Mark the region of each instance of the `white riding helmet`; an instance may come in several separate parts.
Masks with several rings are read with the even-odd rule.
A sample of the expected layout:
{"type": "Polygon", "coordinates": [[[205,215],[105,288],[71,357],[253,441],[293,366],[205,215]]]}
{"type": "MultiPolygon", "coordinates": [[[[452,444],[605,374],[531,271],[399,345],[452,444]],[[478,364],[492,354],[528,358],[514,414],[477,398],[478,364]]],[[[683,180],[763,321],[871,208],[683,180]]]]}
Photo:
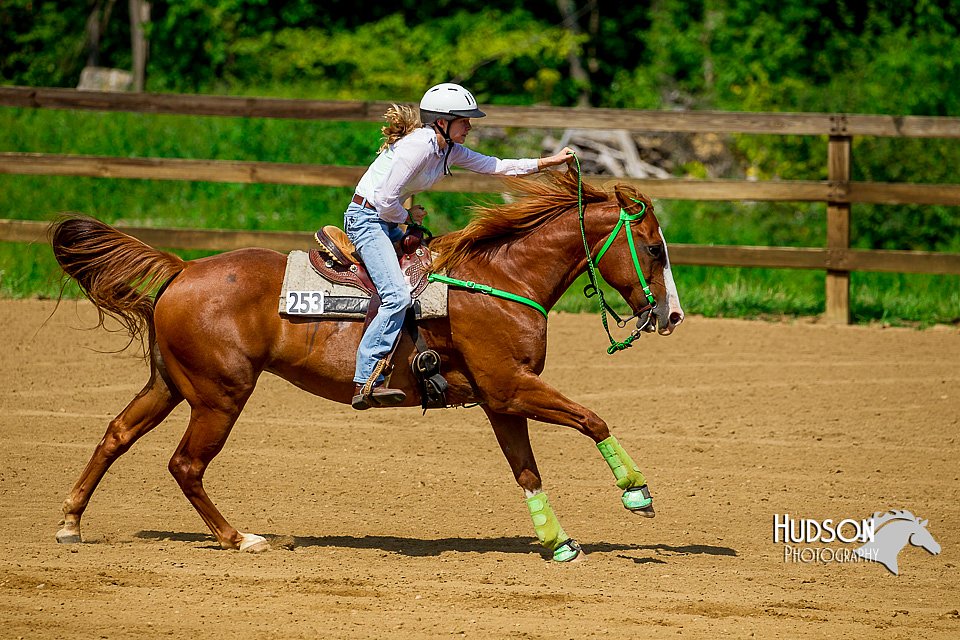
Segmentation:
{"type": "Polygon", "coordinates": [[[485,113],[477,108],[477,103],[473,95],[466,89],[458,84],[450,83],[441,83],[428,89],[420,102],[421,120],[424,124],[430,124],[439,120],[451,121],[457,118],[476,118],[485,117],[485,113]]]}

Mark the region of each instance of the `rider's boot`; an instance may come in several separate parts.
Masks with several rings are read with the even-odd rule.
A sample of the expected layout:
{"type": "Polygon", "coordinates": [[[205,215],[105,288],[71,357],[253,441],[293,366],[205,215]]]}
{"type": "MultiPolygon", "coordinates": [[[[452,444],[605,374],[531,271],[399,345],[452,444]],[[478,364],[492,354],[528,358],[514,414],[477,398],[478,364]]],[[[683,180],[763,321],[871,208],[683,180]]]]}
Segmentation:
{"type": "Polygon", "coordinates": [[[387,387],[383,382],[379,383],[375,382],[388,367],[388,359],[384,358],[378,362],[373,372],[367,381],[363,384],[357,383],[351,404],[354,409],[365,410],[374,407],[385,407],[396,406],[403,403],[406,399],[406,395],[404,391],[387,387]]]}
{"type": "Polygon", "coordinates": [[[364,385],[356,384],[355,391],[351,404],[354,409],[363,410],[373,407],[383,407],[396,406],[403,403],[406,399],[406,395],[402,390],[385,387],[381,385],[372,387],[368,393],[364,392],[364,385]]]}

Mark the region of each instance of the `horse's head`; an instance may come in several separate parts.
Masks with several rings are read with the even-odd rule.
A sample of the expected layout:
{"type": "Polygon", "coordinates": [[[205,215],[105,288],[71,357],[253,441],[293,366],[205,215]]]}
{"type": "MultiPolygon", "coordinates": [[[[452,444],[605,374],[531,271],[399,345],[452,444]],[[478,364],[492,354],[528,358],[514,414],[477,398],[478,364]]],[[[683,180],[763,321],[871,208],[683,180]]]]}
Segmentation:
{"type": "MultiPolygon", "coordinates": [[[[619,207],[618,220],[605,236],[596,259],[601,275],[628,303],[634,313],[640,312],[651,304],[643,285],[644,279],[654,300],[650,320],[644,329],[648,331],[656,330],[663,335],[668,335],[682,322],[684,315],[671,271],[667,245],[654,212],[651,200],[628,185],[618,184],[615,188],[615,200],[619,207]]],[[[638,320],[639,327],[643,320],[638,320]]]]}
{"type": "Polygon", "coordinates": [[[882,562],[894,573],[898,573],[896,556],[899,552],[908,542],[912,545],[920,547],[935,555],[940,553],[941,547],[927,529],[928,520],[921,520],[910,512],[905,510],[891,510],[884,513],[878,512],[873,514],[871,521],[874,532],[874,540],[863,547],[871,546],[879,550],[878,561],[882,562]]]}
{"type": "Polygon", "coordinates": [[[923,520],[922,522],[917,519],[917,527],[911,534],[909,540],[910,544],[923,548],[933,555],[939,554],[941,550],[940,544],[933,538],[931,533],[927,529],[928,520],[923,520]]]}

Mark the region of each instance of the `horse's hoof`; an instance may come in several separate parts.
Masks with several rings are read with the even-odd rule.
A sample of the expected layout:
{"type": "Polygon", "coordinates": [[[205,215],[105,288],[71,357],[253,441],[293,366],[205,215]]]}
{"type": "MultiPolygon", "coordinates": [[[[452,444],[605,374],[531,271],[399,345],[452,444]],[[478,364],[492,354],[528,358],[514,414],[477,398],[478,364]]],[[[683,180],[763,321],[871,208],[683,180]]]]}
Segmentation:
{"type": "Polygon", "coordinates": [[[624,491],[621,498],[623,506],[630,511],[644,517],[654,517],[653,500],[646,484],[640,487],[630,488],[624,491]]]}
{"type": "Polygon", "coordinates": [[[583,550],[577,549],[576,554],[566,559],[559,559],[554,557],[552,561],[553,563],[562,564],[575,564],[585,562],[587,558],[587,554],[583,550]]]}
{"type": "Polygon", "coordinates": [[[270,546],[267,540],[261,536],[247,533],[241,533],[242,539],[239,549],[241,552],[252,553],[261,553],[269,550],[270,546]]]}
{"type": "Polygon", "coordinates": [[[555,562],[565,563],[580,562],[584,560],[586,556],[579,544],[571,538],[564,542],[554,551],[553,560],[555,562]]]}
{"type": "Polygon", "coordinates": [[[66,524],[63,520],[60,523],[62,527],[56,534],[56,539],[59,544],[76,544],[81,542],[79,523],[66,524]]]}
{"type": "Polygon", "coordinates": [[[59,544],[76,544],[81,542],[81,538],[80,534],[71,532],[65,532],[61,530],[61,531],[56,534],[56,539],[59,544]]]}

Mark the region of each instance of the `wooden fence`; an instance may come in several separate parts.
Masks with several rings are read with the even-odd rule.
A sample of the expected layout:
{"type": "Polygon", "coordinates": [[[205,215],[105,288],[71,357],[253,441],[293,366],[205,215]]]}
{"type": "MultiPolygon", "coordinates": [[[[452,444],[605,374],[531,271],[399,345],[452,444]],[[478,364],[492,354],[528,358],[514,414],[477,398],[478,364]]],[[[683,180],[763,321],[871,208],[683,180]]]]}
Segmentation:
{"type": "MultiPolygon", "coordinates": [[[[810,113],[739,113],[704,111],[688,112],[603,109],[489,106],[488,117],[474,122],[478,126],[504,126],[546,129],[620,129],[643,132],[723,133],[828,136],[827,181],[771,181],[620,178],[655,198],[694,200],[820,201],[827,203],[827,248],[807,248],[671,245],[671,258],[676,264],[813,269],[826,270],[826,321],[849,323],[849,278],[851,270],[960,274],[960,254],[902,251],[850,250],[850,208],[853,203],[960,205],[960,184],[879,183],[850,181],[852,136],[857,135],[915,138],[960,138],[960,118],[810,113]]],[[[230,161],[109,157],[0,152],[0,174],[47,175],[354,187],[366,167],[230,161]]],[[[0,106],[244,117],[261,117],[350,121],[380,121],[388,102],[326,101],[132,93],[114,93],[22,87],[0,87],[0,106]]],[[[256,245],[288,251],[302,243],[302,234],[295,233],[124,228],[128,232],[148,242],[166,247],[223,250],[256,245]]],[[[436,190],[459,192],[497,192],[503,188],[500,179],[472,174],[458,174],[439,182],[436,190]]],[[[0,241],[33,241],[43,236],[46,223],[0,219],[0,241]]],[[[608,181],[610,176],[585,176],[588,181],[608,181]]]]}

